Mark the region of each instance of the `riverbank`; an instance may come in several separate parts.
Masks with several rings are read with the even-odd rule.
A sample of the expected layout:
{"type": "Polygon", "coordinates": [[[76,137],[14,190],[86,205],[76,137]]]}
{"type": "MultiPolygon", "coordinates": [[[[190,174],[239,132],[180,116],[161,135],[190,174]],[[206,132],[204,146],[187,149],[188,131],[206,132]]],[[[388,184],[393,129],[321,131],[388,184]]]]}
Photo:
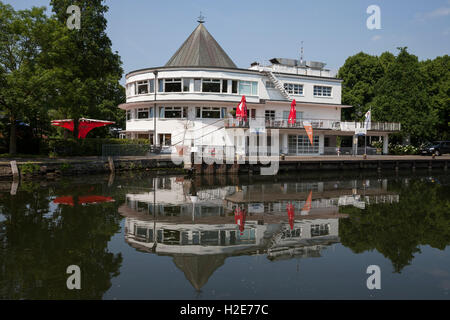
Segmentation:
{"type": "MultiPolygon", "coordinates": [[[[237,174],[241,173],[254,174],[260,174],[261,168],[270,166],[250,163],[248,158],[242,163],[209,165],[204,163],[191,166],[178,165],[172,162],[170,155],[157,155],[159,156],[110,158],[94,157],[50,158],[34,158],[0,159],[0,179],[12,179],[15,165],[17,166],[17,176],[23,179],[44,178],[50,179],[59,176],[87,175],[125,171],[154,171],[161,174],[173,173],[196,174],[237,174]]],[[[403,156],[395,156],[385,155],[383,156],[338,156],[311,156],[307,157],[293,156],[287,156],[279,160],[279,172],[314,170],[379,170],[418,170],[422,169],[429,170],[438,169],[447,171],[450,160],[450,154],[438,157],[409,155],[403,156]]]]}

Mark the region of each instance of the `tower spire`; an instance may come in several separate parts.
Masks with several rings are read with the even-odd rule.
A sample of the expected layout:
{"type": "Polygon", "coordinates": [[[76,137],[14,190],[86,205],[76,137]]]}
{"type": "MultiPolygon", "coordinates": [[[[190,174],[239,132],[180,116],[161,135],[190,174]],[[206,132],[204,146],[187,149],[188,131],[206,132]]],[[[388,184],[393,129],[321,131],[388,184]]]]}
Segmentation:
{"type": "Polygon", "coordinates": [[[200,14],[198,18],[197,17],[197,22],[201,23],[202,25],[205,21],[205,17],[203,16],[201,11],[200,10],[200,14]]]}

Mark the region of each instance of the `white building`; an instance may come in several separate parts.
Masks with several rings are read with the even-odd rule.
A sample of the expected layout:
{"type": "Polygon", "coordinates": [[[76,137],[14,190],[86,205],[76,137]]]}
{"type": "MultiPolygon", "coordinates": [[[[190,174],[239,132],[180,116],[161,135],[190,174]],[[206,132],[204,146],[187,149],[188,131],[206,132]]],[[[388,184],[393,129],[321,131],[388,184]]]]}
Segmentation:
{"type": "MultiPolygon", "coordinates": [[[[342,80],[332,77],[329,70],[324,68],[324,63],[278,58],[271,59],[268,67],[254,62],[249,69],[238,68],[211,35],[201,21],[198,26],[164,66],[132,71],[126,75],[126,103],[119,106],[127,112],[126,130],[122,134],[129,138],[149,138],[152,144],[174,148],[183,146],[200,148],[228,146],[234,148],[237,153],[248,153],[249,138],[236,134],[240,127],[244,127],[246,135],[252,134],[256,131],[265,133],[269,138],[272,129],[279,129],[279,143],[280,153],[292,155],[303,155],[336,154],[336,136],[352,136],[364,124],[352,122],[341,122],[341,109],[352,107],[341,103],[342,80]],[[233,113],[244,94],[246,98],[249,120],[246,124],[238,123],[233,117],[233,113]],[[287,123],[292,99],[296,100],[297,121],[293,126],[287,123]],[[313,146],[309,141],[303,126],[304,120],[310,120],[313,127],[313,146]]],[[[400,123],[372,123],[366,135],[384,137],[384,153],[387,153],[388,133],[400,130],[400,123]]],[[[263,147],[270,144],[270,139],[260,135],[256,139],[258,146],[263,147]]]]}

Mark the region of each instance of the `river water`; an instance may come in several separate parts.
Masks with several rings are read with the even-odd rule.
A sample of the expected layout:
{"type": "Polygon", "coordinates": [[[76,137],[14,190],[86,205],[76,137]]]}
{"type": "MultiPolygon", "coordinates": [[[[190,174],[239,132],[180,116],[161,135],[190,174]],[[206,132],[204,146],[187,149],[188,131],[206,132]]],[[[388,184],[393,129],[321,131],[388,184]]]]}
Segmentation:
{"type": "Polygon", "coordinates": [[[207,176],[192,178],[181,176],[153,176],[148,173],[65,178],[55,181],[22,182],[19,186],[3,183],[0,192],[0,299],[420,299],[450,299],[450,175],[444,172],[404,173],[391,174],[326,172],[318,173],[281,175],[274,177],[250,176],[207,176]],[[67,267],[78,266],[81,289],[69,290],[67,267]]]}

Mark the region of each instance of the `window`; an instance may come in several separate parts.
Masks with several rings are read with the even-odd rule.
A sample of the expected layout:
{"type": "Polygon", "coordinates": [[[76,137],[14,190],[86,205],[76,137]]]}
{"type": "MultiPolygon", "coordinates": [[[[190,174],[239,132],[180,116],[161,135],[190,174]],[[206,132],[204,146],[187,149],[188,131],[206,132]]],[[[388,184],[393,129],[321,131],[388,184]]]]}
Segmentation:
{"type": "Polygon", "coordinates": [[[206,119],[213,118],[219,119],[221,118],[225,118],[226,110],[226,108],[212,107],[196,107],[196,118],[202,118],[206,119]]]}
{"type": "Polygon", "coordinates": [[[138,108],[137,111],[137,118],[140,119],[145,119],[149,118],[150,112],[149,113],[149,108],[138,108]]]}
{"type": "Polygon", "coordinates": [[[303,85],[297,84],[288,83],[284,83],[284,88],[289,94],[298,95],[303,95],[303,85]]]}
{"type": "Polygon", "coordinates": [[[164,81],[163,79],[159,79],[158,82],[159,82],[158,91],[159,92],[164,92],[164,81]]]}
{"type": "Polygon", "coordinates": [[[160,107],[160,118],[183,118],[187,117],[187,112],[188,108],[186,107],[160,107]]]}
{"type": "Polygon", "coordinates": [[[163,92],[181,92],[181,79],[179,78],[174,78],[172,79],[165,79],[165,91],[163,92]]]}
{"type": "Polygon", "coordinates": [[[199,92],[201,91],[201,87],[202,83],[201,79],[194,79],[194,92],[199,92]]]}
{"type": "Polygon", "coordinates": [[[274,89],[275,87],[274,83],[270,81],[266,81],[266,88],[270,89],[274,89]]]}
{"type": "Polygon", "coordinates": [[[202,86],[202,92],[220,92],[220,88],[221,82],[219,79],[203,79],[202,86]]]}
{"type": "Polygon", "coordinates": [[[154,79],[150,79],[149,82],[149,91],[150,93],[154,93],[155,86],[154,85],[155,80],[154,79]]]}
{"type": "Polygon", "coordinates": [[[202,110],[202,118],[219,118],[221,117],[220,108],[207,107],[203,107],[202,110]]]}
{"type": "Polygon", "coordinates": [[[317,154],[319,151],[319,136],[313,136],[313,144],[312,146],[307,135],[289,135],[288,138],[288,144],[289,154],[295,154],[293,155],[302,154],[317,154]]]}
{"type": "Polygon", "coordinates": [[[232,80],[232,93],[236,93],[237,95],[238,91],[238,81],[236,80],[232,80]]]}
{"type": "Polygon", "coordinates": [[[126,118],[127,120],[131,120],[132,118],[132,114],[133,110],[127,110],[126,113],[126,118]]]}
{"type": "Polygon", "coordinates": [[[320,86],[314,86],[314,96],[318,96],[331,97],[331,95],[332,87],[320,86]]]}
{"type": "Polygon", "coordinates": [[[256,109],[250,109],[251,119],[256,119],[256,109]]]}
{"type": "Polygon", "coordinates": [[[189,92],[190,90],[190,80],[192,79],[183,79],[183,92],[189,92]]]}
{"type": "Polygon", "coordinates": [[[224,80],[223,78],[222,83],[222,91],[220,92],[224,93],[227,93],[228,91],[228,80],[224,80]]]}
{"type": "Polygon", "coordinates": [[[257,95],[257,82],[243,81],[239,81],[239,94],[244,95],[257,95]]]}
{"type": "Polygon", "coordinates": [[[166,146],[170,146],[171,144],[171,134],[158,134],[159,138],[159,141],[160,145],[166,146]]]}
{"type": "Polygon", "coordinates": [[[145,81],[139,81],[137,84],[137,90],[138,90],[137,94],[147,94],[149,91],[148,85],[148,81],[147,80],[145,81]]]}
{"type": "Polygon", "coordinates": [[[275,118],[275,110],[265,110],[265,119],[268,120],[274,120],[275,118]]]}
{"type": "Polygon", "coordinates": [[[330,229],[330,224],[317,224],[315,225],[311,225],[311,237],[320,236],[329,235],[330,229]]]}

